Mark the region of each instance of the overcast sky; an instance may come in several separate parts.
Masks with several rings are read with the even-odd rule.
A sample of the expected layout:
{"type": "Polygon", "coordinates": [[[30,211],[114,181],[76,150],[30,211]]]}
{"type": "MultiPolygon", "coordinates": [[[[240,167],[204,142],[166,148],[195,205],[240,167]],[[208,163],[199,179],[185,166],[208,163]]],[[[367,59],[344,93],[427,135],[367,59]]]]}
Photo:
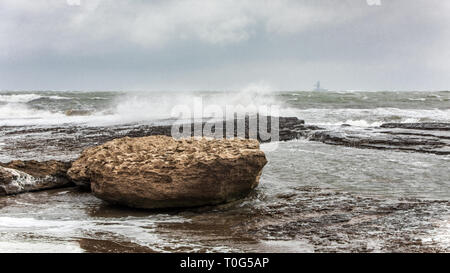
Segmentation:
{"type": "Polygon", "coordinates": [[[381,5],[368,5],[378,0],[247,0],[182,0],[178,1],[164,0],[81,0],[78,6],[76,0],[0,0],[0,90],[238,90],[250,85],[259,85],[276,90],[310,90],[317,80],[321,80],[324,87],[335,90],[450,90],[450,0],[380,0],[381,5]]]}

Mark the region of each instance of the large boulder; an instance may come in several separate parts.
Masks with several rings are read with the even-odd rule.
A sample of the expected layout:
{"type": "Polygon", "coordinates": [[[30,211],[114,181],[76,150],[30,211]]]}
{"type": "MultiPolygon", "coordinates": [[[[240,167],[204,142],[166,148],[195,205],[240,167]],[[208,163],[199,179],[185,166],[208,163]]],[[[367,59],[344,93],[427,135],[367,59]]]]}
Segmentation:
{"type": "Polygon", "coordinates": [[[61,162],[53,160],[44,162],[32,161],[22,161],[17,160],[7,163],[0,163],[0,195],[6,195],[15,194],[32,191],[36,191],[67,186],[73,185],[66,174],[67,170],[70,168],[71,164],[67,162],[61,162]]]}
{"type": "Polygon", "coordinates": [[[102,145],[86,149],[78,160],[74,162],[68,174],[74,182],[84,185],[90,184],[94,195],[108,202],[139,208],[153,208],[188,207],[221,203],[238,199],[245,196],[258,185],[262,169],[267,162],[265,155],[259,148],[259,143],[255,140],[233,139],[183,139],[177,140],[171,137],[163,136],[148,136],[150,137],[132,138],[126,137],[108,142],[102,145]]]}

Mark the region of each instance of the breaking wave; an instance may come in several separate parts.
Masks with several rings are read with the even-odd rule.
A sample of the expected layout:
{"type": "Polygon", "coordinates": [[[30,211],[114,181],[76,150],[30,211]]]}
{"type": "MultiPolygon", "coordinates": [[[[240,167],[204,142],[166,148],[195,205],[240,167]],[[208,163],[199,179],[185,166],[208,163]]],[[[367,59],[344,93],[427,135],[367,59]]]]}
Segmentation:
{"type": "Polygon", "coordinates": [[[26,103],[31,102],[35,100],[46,98],[47,99],[57,100],[61,100],[70,99],[70,98],[58,96],[45,96],[37,94],[15,94],[11,95],[0,95],[0,102],[7,103],[26,103]]]}
{"type": "Polygon", "coordinates": [[[346,124],[354,126],[365,127],[379,126],[384,123],[393,122],[450,122],[450,109],[445,110],[439,109],[409,109],[387,108],[361,109],[314,109],[287,109],[285,114],[296,116],[305,120],[309,123],[324,125],[339,125],[346,124]]]}
{"type": "Polygon", "coordinates": [[[450,122],[450,108],[441,103],[450,95],[446,93],[415,93],[411,94],[395,93],[392,97],[401,101],[398,108],[389,106],[386,92],[361,94],[348,92],[319,94],[309,92],[296,92],[286,93],[275,92],[268,86],[258,84],[247,87],[238,92],[53,92],[49,91],[24,93],[20,92],[11,92],[0,94],[0,126],[57,125],[68,123],[95,125],[103,125],[133,123],[146,123],[173,118],[172,113],[176,106],[183,106],[196,113],[201,112],[207,117],[213,113],[207,111],[213,106],[217,106],[224,110],[227,106],[243,106],[245,111],[252,110],[247,106],[255,106],[254,111],[261,110],[257,107],[266,106],[278,109],[281,116],[295,116],[311,124],[326,125],[340,125],[345,124],[362,127],[378,126],[387,122],[450,122]],[[439,100],[425,101],[416,98],[439,98],[439,100]]]}

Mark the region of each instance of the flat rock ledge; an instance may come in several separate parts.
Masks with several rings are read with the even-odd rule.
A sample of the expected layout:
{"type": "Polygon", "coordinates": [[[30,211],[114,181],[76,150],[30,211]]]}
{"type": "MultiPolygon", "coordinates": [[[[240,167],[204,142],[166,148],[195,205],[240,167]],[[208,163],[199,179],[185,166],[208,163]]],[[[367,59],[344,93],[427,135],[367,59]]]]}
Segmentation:
{"type": "Polygon", "coordinates": [[[110,141],[102,145],[86,149],[82,154],[79,159],[74,162],[68,172],[69,177],[77,184],[86,187],[90,186],[94,195],[110,203],[124,205],[131,207],[148,209],[182,207],[191,207],[205,205],[212,205],[236,200],[246,196],[258,185],[260,176],[263,168],[267,162],[265,155],[259,148],[258,140],[238,139],[176,139],[165,136],[148,136],[150,137],[131,138],[127,137],[110,141]]]}
{"type": "Polygon", "coordinates": [[[423,122],[421,123],[386,123],[381,125],[380,127],[383,128],[398,128],[407,129],[426,130],[449,131],[450,131],[450,123],[437,123],[427,122],[423,122]]]}
{"type": "Polygon", "coordinates": [[[43,190],[68,186],[73,185],[67,176],[66,172],[72,164],[68,162],[61,162],[53,160],[44,162],[32,161],[21,161],[17,160],[6,163],[0,163],[0,196],[7,195],[17,194],[26,192],[43,190]]]}
{"type": "Polygon", "coordinates": [[[326,144],[337,145],[359,148],[367,148],[383,150],[395,150],[411,152],[428,153],[440,155],[450,155],[450,123],[387,123],[377,127],[371,127],[363,130],[354,128],[351,126],[344,126],[338,130],[319,130],[308,132],[306,137],[310,140],[322,142],[326,144]]]}

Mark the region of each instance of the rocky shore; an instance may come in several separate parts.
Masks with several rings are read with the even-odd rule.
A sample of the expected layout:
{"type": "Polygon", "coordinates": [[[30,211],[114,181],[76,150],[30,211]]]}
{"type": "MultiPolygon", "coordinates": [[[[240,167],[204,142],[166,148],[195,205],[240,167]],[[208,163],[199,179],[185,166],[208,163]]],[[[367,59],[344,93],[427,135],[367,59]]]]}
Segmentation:
{"type": "Polygon", "coordinates": [[[324,142],[325,144],[340,145],[357,148],[367,148],[385,150],[395,150],[444,155],[450,154],[450,132],[441,130],[429,124],[417,124],[405,126],[401,124],[387,124],[379,127],[368,128],[363,130],[357,129],[350,127],[344,127],[337,130],[321,130],[312,132],[307,135],[308,140],[324,142]],[[417,128],[428,128],[418,130],[417,128]]]}
{"type": "MultiPolygon", "coordinates": [[[[74,180],[79,186],[93,178],[87,175],[83,176],[73,170],[71,177],[67,177],[67,171],[78,156],[85,150],[84,159],[89,151],[102,148],[91,148],[113,140],[126,137],[135,138],[154,136],[171,136],[172,125],[131,125],[100,127],[84,127],[80,126],[36,128],[19,128],[2,126],[0,130],[3,136],[7,136],[6,141],[2,147],[2,153],[6,153],[15,158],[27,158],[27,154],[42,154],[44,159],[40,162],[31,160],[25,161],[15,161],[0,164],[0,195],[14,194],[73,185],[74,180]],[[68,160],[52,160],[58,156],[71,154],[68,160]],[[42,134],[48,135],[45,139],[39,138],[42,134]]],[[[279,132],[272,132],[278,135],[280,141],[285,141],[304,138],[309,140],[322,142],[326,144],[337,145],[359,148],[366,148],[386,150],[396,150],[443,155],[450,155],[450,124],[444,123],[388,123],[380,126],[363,129],[344,125],[336,129],[327,129],[314,125],[307,125],[304,121],[294,117],[279,117],[279,132]]],[[[249,132],[249,117],[245,121],[245,138],[252,138],[249,132]]],[[[270,128],[271,117],[257,116],[258,128],[261,120],[265,118],[268,122],[268,128],[270,128]]],[[[269,142],[273,139],[261,138],[259,131],[255,138],[260,142],[269,142]]],[[[109,158],[105,156],[95,161],[99,164],[104,164],[109,158]]],[[[183,177],[183,171],[169,176],[172,181],[176,177],[183,177]]],[[[197,125],[193,123],[186,127],[191,129],[190,134],[194,136],[194,129],[197,125]]],[[[226,148],[220,145],[215,148],[216,153],[222,149],[226,154],[226,148]]],[[[209,126],[215,131],[214,127],[204,121],[202,128],[209,126]]],[[[196,161],[199,165],[207,158],[201,158],[196,161]]],[[[235,128],[234,135],[238,136],[236,129],[237,120],[235,120],[235,128]]],[[[121,141],[117,141],[113,144],[120,146],[121,141]]],[[[226,136],[225,121],[223,135],[226,136]]],[[[106,173],[95,173],[100,177],[106,173]]],[[[180,153],[180,155],[186,156],[190,153],[180,153]]],[[[240,172],[242,178],[245,172],[240,172]]],[[[141,159],[133,158],[136,162],[141,159]]],[[[114,148],[109,144],[110,149],[114,148]]]]}
{"type": "MultiPolygon", "coordinates": [[[[61,234],[56,235],[56,240],[61,240],[64,245],[76,244],[81,249],[88,252],[136,253],[153,252],[342,252],[448,252],[450,248],[440,245],[438,241],[426,240],[426,236],[436,231],[436,223],[442,221],[449,211],[450,205],[449,201],[426,201],[414,199],[388,200],[365,197],[333,190],[306,186],[296,186],[283,193],[273,192],[269,189],[256,191],[244,200],[213,206],[156,211],[131,209],[107,204],[96,198],[90,193],[72,188],[50,190],[0,198],[0,205],[31,214],[42,215],[43,209],[51,227],[55,229],[55,219],[61,217],[61,234]],[[57,211],[50,209],[58,207],[57,211]]],[[[46,220],[35,230],[23,227],[24,237],[32,233],[33,238],[47,242],[52,240],[45,231],[46,220]]]]}
{"type": "MultiPolygon", "coordinates": [[[[428,200],[410,198],[390,199],[357,195],[324,187],[287,185],[280,164],[295,170],[301,164],[285,162],[286,154],[282,154],[275,164],[267,164],[256,140],[238,140],[234,143],[223,140],[192,142],[169,138],[172,126],[164,125],[131,125],[98,127],[62,126],[46,128],[32,127],[1,127],[2,143],[0,155],[23,159],[0,163],[0,196],[0,208],[15,217],[14,212],[44,213],[52,229],[62,214],[64,219],[60,221],[64,233],[61,238],[78,238],[80,247],[89,252],[221,251],[225,245],[228,251],[287,251],[295,243],[294,251],[341,252],[448,252],[448,246],[422,238],[440,231],[447,218],[450,205],[448,201],[428,200]],[[256,190],[263,166],[268,177],[256,190]],[[134,241],[137,231],[148,236],[139,244],[134,241]],[[135,210],[113,204],[119,204],[134,208],[152,208],[152,210],[135,210]],[[158,240],[147,242],[153,234],[158,234],[158,240]],[[113,232],[127,230],[129,237],[113,232]],[[280,183],[286,188],[279,192],[275,189],[280,183]],[[158,208],[172,208],[160,215],[158,208]],[[92,192],[77,190],[82,187],[92,188],[92,192]],[[25,159],[42,155],[39,161],[25,159]],[[183,187],[187,180],[193,187],[183,187]],[[270,183],[275,176],[280,179],[270,183]],[[281,244],[274,249],[274,242],[281,244]],[[63,187],[72,188],[48,190],[63,187]]],[[[427,154],[449,154],[449,123],[391,123],[363,129],[355,126],[339,126],[335,128],[323,128],[292,117],[284,117],[279,120],[279,141],[308,139],[305,145],[321,145],[323,154],[329,146],[320,143],[358,148],[400,151],[427,154]]],[[[47,233],[36,231],[35,237],[47,241],[47,233]]],[[[293,158],[302,156],[299,151],[292,151],[293,158]]],[[[322,170],[333,176],[333,168],[322,170]]],[[[267,142],[257,135],[259,142],[267,142]]],[[[27,227],[23,234],[30,234],[27,227]]],[[[195,124],[189,124],[192,131],[195,124]]]]}

